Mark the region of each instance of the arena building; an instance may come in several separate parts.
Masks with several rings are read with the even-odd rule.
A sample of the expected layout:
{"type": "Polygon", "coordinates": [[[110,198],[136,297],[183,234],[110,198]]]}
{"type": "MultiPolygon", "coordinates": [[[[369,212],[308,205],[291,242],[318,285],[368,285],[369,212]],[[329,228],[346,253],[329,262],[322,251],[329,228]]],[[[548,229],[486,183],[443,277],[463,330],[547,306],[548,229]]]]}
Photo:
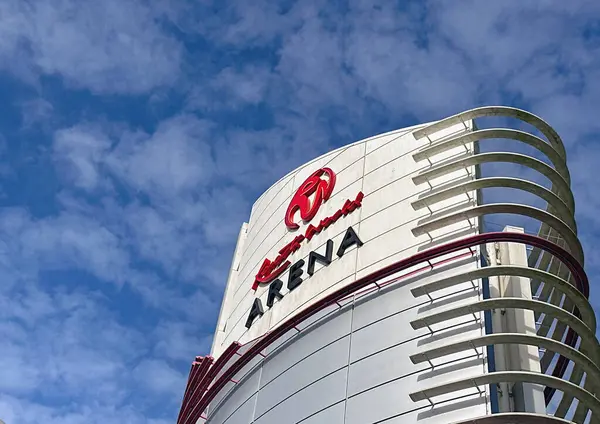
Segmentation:
{"type": "Polygon", "coordinates": [[[480,107],[431,123],[401,129],[349,144],[308,162],[279,180],[254,203],[248,223],[241,226],[210,355],[193,361],[177,424],[279,424],[283,423],[372,424],[461,424],[600,422],[600,403],[596,396],[600,375],[595,313],[589,304],[589,284],[583,268],[583,254],[574,217],[574,203],[563,143],[557,133],[539,117],[514,107],[480,107]],[[536,234],[511,224],[489,232],[485,221],[490,215],[523,217],[538,224],[536,234]],[[482,151],[487,141],[510,140],[509,147],[519,143],[540,153],[532,156],[512,151],[482,151]],[[482,164],[508,163],[527,170],[513,175],[481,175],[482,164]],[[529,130],[505,128],[480,129],[474,124],[489,117],[508,118],[529,130]],[[511,202],[483,202],[484,191],[501,188],[511,202]],[[537,174],[544,183],[521,176],[537,174]]]}

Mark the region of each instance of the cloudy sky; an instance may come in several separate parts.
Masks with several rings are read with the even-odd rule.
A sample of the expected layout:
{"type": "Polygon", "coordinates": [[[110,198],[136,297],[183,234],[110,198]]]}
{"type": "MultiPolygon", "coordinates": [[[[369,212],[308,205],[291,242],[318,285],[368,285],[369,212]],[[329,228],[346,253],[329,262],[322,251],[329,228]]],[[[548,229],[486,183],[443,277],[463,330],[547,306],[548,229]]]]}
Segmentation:
{"type": "Polygon", "coordinates": [[[503,104],[525,108],[543,117],[561,133],[567,147],[577,205],[577,220],[588,255],[586,265],[594,289],[600,262],[591,249],[600,248],[600,200],[596,171],[600,157],[600,1],[515,1],[221,0],[0,0],[0,369],[0,418],[11,424],[174,423],[192,357],[207,352],[239,226],[248,216],[252,200],[287,171],[315,156],[370,135],[434,119],[480,105],[503,104]]]}

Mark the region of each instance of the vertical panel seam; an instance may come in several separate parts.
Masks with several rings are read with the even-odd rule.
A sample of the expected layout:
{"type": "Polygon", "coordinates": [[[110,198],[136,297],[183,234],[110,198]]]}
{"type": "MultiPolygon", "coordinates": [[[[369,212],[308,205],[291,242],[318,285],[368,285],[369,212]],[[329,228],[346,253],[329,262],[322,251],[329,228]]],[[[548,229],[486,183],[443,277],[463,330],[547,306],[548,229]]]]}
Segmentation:
{"type": "Polygon", "coordinates": [[[353,299],[352,306],[350,316],[350,331],[348,349],[348,353],[346,369],[345,389],[344,402],[344,406],[343,423],[346,424],[347,403],[348,399],[349,379],[349,374],[352,345],[353,327],[354,311],[355,307],[354,298],[353,299]]]}
{"type": "Polygon", "coordinates": [[[260,364],[260,368],[258,380],[258,385],[254,402],[250,424],[255,422],[255,418],[258,399],[260,395],[261,387],[262,375],[264,363],[264,358],[260,364]]]}
{"type": "MultiPolygon", "coordinates": [[[[346,381],[344,405],[343,422],[345,424],[346,422],[347,406],[349,386],[349,375],[352,347],[352,339],[354,327],[355,296],[353,296],[350,318],[350,332],[347,363],[346,374],[346,381]]],[[[367,142],[364,143],[363,164],[363,169],[361,181],[361,193],[364,189],[364,178],[366,165],[367,147],[367,142]]],[[[358,250],[356,250],[354,273],[354,279],[356,280],[357,276],[358,262],[358,250]]],[[[359,211],[359,218],[357,231],[360,235],[360,224],[362,220],[362,207],[359,211]]]]}

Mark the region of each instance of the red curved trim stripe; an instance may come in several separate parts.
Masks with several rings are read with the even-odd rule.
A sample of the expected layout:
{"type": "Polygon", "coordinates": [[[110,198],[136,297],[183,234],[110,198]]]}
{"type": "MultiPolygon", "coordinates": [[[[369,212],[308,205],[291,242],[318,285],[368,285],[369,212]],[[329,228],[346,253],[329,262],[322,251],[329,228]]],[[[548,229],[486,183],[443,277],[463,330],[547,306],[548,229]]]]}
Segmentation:
{"type": "MultiPolygon", "coordinates": [[[[561,247],[549,241],[539,237],[522,233],[495,232],[479,234],[435,247],[401,260],[363,277],[317,301],[266,334],[261,338],[235,361],[207,390],[208,385],[223,368],[241,345],[236,342],[229,346],[217,360],[202,383],[200,398],[193,396],[197,402],[195,406],[188,404],[188,410],[187,417],[177,424],[191,424],[197,421],[209,404],[224,387],[241,369],[267,347],[294,327],[321,310],[341,300],[348,295],[354,293],[379,280],[416,265],[453,252],[491,242],[513,242],[525,244],[545,250],[559,259],[568,267],[575,279],[578,289],[587,299],[589,295],[589,281],[581,264],[567,251],[561,247]]],[[[569,361],[566,357],[560,356],[554,371],[553,376],[562,377],[569,361]]],[[[570,328],[566,339],[569,345],[574,346],[578,335],[570,328]]],[[[576,308],[574,312],[578,314],[576,308]]]]}
{"type": "Polygon", "coordinates": [[[205,376],[214,359],[209,356],[205,357],[196,357],[196,360],[192,364],[190,374],[184,395],[182,406],[178,418],[178,424],[187,413],[188,407],[191,403],[191,402],[199,381],[205,376]]]}
{"type": "Polygon", "coordinates": [[[180,419],[177,424],[190,422],[195,423],[206,408],[198,409],[198,407],[207,393],[208,386],[215,378],[221,370],[242,345],[238,342],[234,342],[225,350],[210,369],[198,383],[194,390],[190,401],[186,406],[186,410],[180,414],[180,419]],[[198,415],[192,422],[189,418],[198,415]]]}
{"type": "Polygon", "coordinates": [[[198,359],[192,363],[189,374],[187,383],[182,402],[182,406],[179,412],[177,420],[178,424],[181,419],[182,414],[185,409],[188,402],[189,396],[189,391],[190,387],[194,385],[194,381],[196,377],[197,371],[202,362],[204,358],[198,359]]]}

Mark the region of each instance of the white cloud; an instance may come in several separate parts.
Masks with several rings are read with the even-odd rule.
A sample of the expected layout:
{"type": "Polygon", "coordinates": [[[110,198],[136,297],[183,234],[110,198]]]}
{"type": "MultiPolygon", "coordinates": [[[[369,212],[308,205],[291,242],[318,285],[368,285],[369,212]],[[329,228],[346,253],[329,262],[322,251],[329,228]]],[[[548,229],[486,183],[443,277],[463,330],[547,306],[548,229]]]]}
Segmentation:
{"type": "Polygon", "coordinates": [[[210,81],[201,81],[188,93],[187,108],[192,110],[203,109],[201,110],[230,109],[235,110],[241,107],[249,105],[255,105],[265,101],[268,93],[271,89],[272,71],[266,66],[249,65],[239,69],[228,67],[222,70],[210,81]]]}
{"type": "MultiPolygon", "coordinates": [[[[156,328],[156,333],[155,337],[157,341],[154,350],[155,355],[161,357],[165,357],[188,364],[199,352],[209,352],[212,339],[212,334],[208,332],[202,337],[200,337],[200,327],[193,322],[187,323],[172,321],[162,321],[156,328]]],[[[214,330],[210,327],[209,331],[214,330]]]]}
{"type": "Polygon", "coordinates": [[[24,129],[31,129],[39,126],[45,129],[48,127],[48,123],[52,120],[54,109],[53,105],[48,100],[41,98],[36,98],[25,101],[20,104],[22,117],[22,125],[24,129]]]}
{"type": "MultiPolygon", "coordinates": [[[[71,217],[64,216],[52,221],[52,225],[38,225],[35,230],[29,230],[25,237],[40,236],[39,249],[52,250],[49,245],[65,250],[81,247],[70,256],[69,261],[81,257],[96,276],[124,281],[131,278],[129,258],[132,253],[162,266],[169,275],[195,279],[202,273],[201,261],[210,251],[210,245],[235,242],[230,238],[223,237],[234,233],[228,228],[237,226],[222,219],[232,215],[223,207],[229,202],[227,197],[220,197],[219,181],[215,181],[216,168],[209,143],[210,135],[208,123],[193,117],[185,115],[163,121],[151,135],[120,125],[87,124],[59,130],[55,134],[53,146],[55,164],[66,185],[66,191],[76,187],[107,198],[102,206],[88,207],[83,200],[65,196],[63,205],[74,211],[71,217]],[[124,204],[115,204],[113,184],[129,189],[132,200],[124,204]],[[56,227],[69,220],[62,230],[56,227]],[[213,227],[217,220],[224,224],[213,227]]],[[[233,214],[241,220],[244,211],[233,207],[233,214]]],[[[239,197],[232,188],[227,191],[239,197]]]]}
{"type": "Polygon", "coordinates": [[[0,228],[0,232],[5,240],[10,240],[11,257],[7,258],[7,262],[22,269],[31,268],[64,269],[68,267],[74,267],[90,271],[99,278],[109,281],[124,282],[129,264],[129,256],[123,248],[117,235],[97,222],[88,218],[66,213],[54,218],[47,218],[39,220],[33,219],[23,211],[18,209],[4,211],[0,228]]]}
{"type": "Polygon", "coordinates": [[[56,132],[53,147],[55,156],[59,163],[59,169],[74,186],[90,191],[94,190],[98,185],[103,183],[100,173],[103,171],[99,168],[107,151],[111,148],[111,143],[107,136],[96,128],[72,127],[73,128],[63,129],[56,132]]]}
{"type": "Polygon", "coordinates": [[[23,339],[16,343],[4,342],[0,344],[2,351],[2,355],[0,359],[0,366],[2,369],[2,378],[0,381],[0,392],[21,393],[27,393],[33,391],[41,383],[40,370],[30,364],[22,354],[23,339]]]}
{"type": "Polygon", "coordinates": [[[146,134],[136,133],[127,134],[106,160],[107,163],[115,173],[135,189],[144,191],[152,196],[157,195],[167,197],[175,196],[184,193],[195,192],[197,188],[210,182],[214,167],[209,144],[209,127],[207,123],[190,116],[180,116],[161,123],[155,132],[149,138],[146,134]]]}
{"type": "Polygon", "coordinates": [[[109,424],[172,424],[173,419],[161,419],[149,418],[131,406],[96,405],[92,402],[87,406],[82,407],[80,411],[67,411],[51,407],[38,403],[29,401],[12,396],[0,394],[0,412],[4,421],[8,424],[109,424]]]}
{"type": "Polygon", "coordinates": [[[110,311],[102,305],[104,301],[86,288],[69,293],[56,290],[55,294],[43,293],[38,287],[25,290],[17,288],[8,292],[4,289],[0,293],[3,315],[3,336],[0,342],[0,367],[4,369],[0,392],[11,395],[0,396],[0,415],[9,423],[57,422],[61,419],[74,423],[97,422],[103,410],[107,410],[107,422],[113,422],[110,417],[118,411],[118,416],[127,415],[129,407],[125,405],[131,401],[131,387],[133,380],[131,365],[140,360],[150,346],[151,340],[147,340],[139,331],[120,325],[110,311]],[[53,404],[60,401],[63,406],[56,408],[46,407],[44,403],[53,404]],[[22,322],[20,309],[29,314],[28,321],[22,322]],[[26,401],[32,399],[45,399],[45,401],[26,401]],[[21,308],[13,308],[16,302],[21,308]]]}
{"type": "Polygon", "coordinates": [[[178,392],[181,388],[181,383],[187,377],[173,369],[163,360],[144,360],[134,369],[133,374],[135,379],[142,385],[151,391],[155,392],[159,395],[174,399],[181,399],[182,395],[178,392]]]}
{"type": "Polygon", "coordinates": [[[11,71],[17,76],[35,84],[39,75],[57,75],[63,78],[68,85],[78,88],[86,88],[98,93],[142,93],[159,86],[174,84],[180,74],[181,46],[172,36],[163,31],[160,25],[158,13],[143,2],[110,0],[100,2],[69,0],[55,0],[40,2],[25,2],[18,0],[9,0],[0,3],[0,67],[11,71]]]}

